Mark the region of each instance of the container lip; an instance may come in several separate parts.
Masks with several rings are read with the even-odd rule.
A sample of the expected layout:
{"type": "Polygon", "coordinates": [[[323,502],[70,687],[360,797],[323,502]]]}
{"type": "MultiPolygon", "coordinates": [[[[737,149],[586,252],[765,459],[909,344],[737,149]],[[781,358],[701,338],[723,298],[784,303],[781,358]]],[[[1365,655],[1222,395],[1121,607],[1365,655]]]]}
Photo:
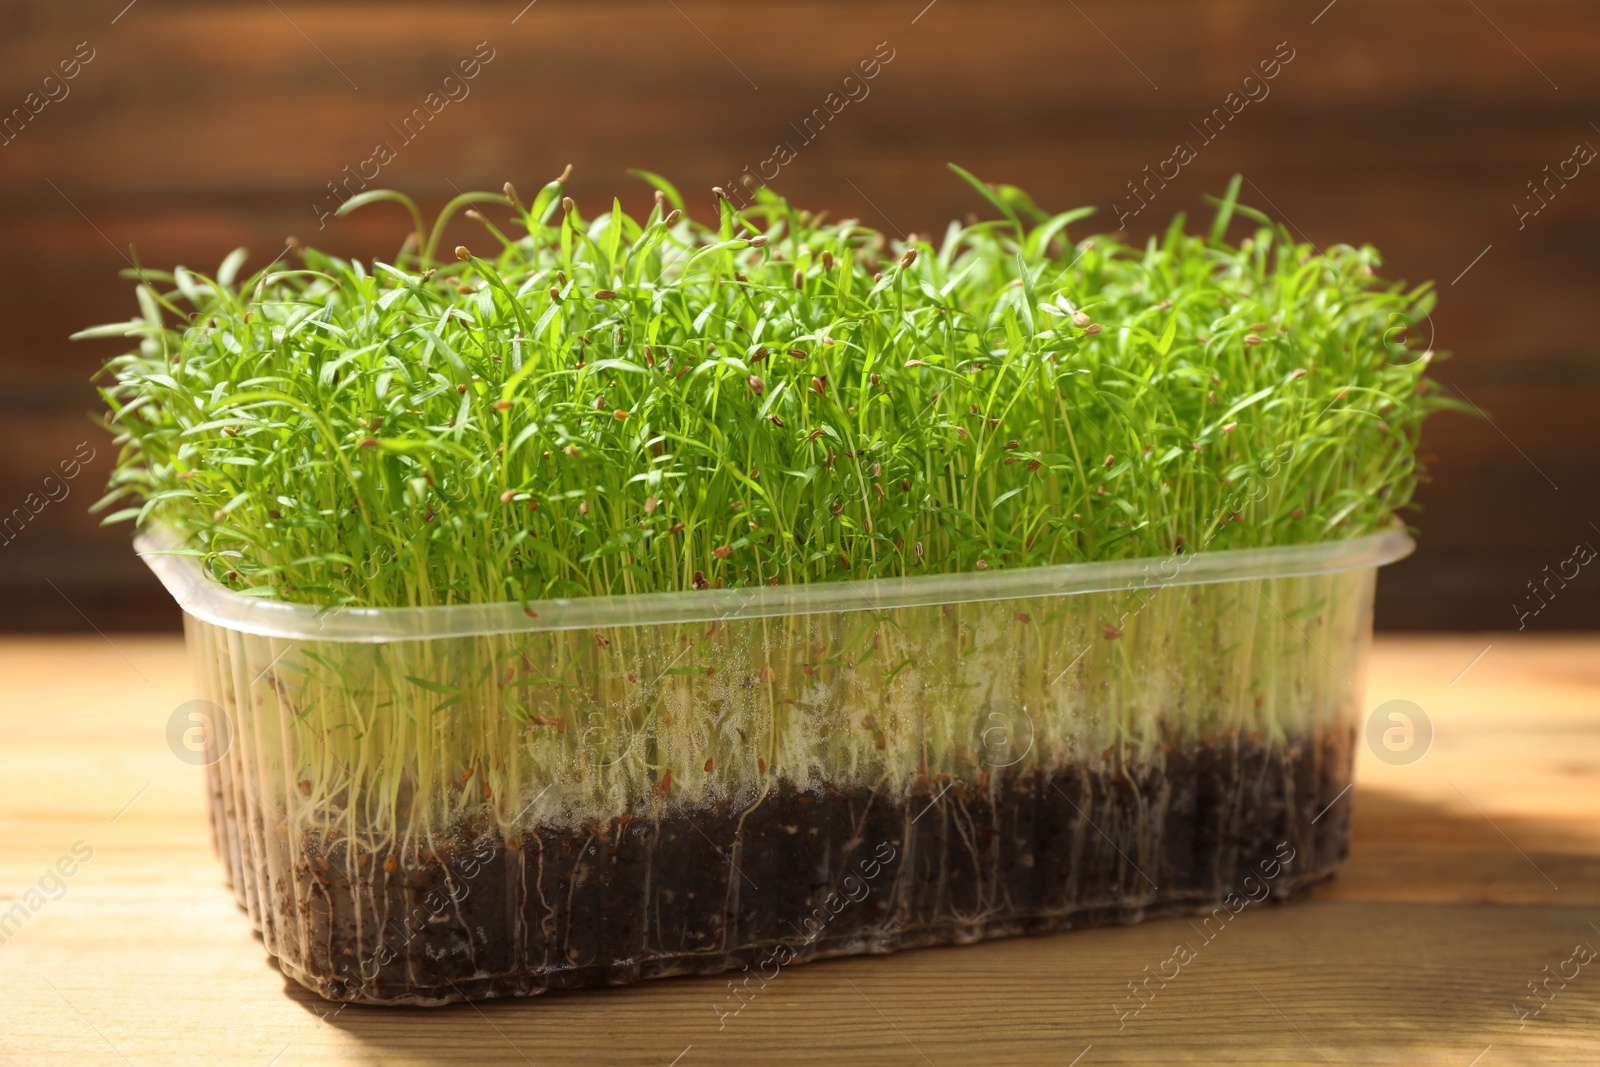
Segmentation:
{"type": "Polygon", "coordinates": [[[656,593],[428,607],[328,608],[240,595],[206,578],[194,556],[182,555],[177,537],[163,530],[137,535],[134,548],[186,613],[202,621],[245,633],[294,640],[373,643],[578,629],[690,623],[1114,591],[1324,574],[1371,569],[1406,557],[1416,548],[1413,539],[1399,526],[1378,533],[1346,540],[1095,562],[867,580],[842,580],[769,587],[656,593]]]}

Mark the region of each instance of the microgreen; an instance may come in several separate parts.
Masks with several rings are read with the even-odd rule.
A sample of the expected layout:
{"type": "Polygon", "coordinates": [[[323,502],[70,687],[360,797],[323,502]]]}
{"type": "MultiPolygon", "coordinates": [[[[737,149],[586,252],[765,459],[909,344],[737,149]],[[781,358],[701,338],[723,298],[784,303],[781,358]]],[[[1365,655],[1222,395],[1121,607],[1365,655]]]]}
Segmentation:
{"type": "Polygon", "coordinates": [[[1238,201],[1236,178],[1204,237],[1187,234],[1182,217],[1141,247],[1073,231],[1087,211],[1046,215],[1023,192],[957,172],[1003,217],[896,242],[854,220],[831,222],[759,189],[745,211],[719,196],[715,220],[690,220],[677,189],[651,174],[657,205],[641,223],[613,205],[587,219],[556,180],[525,205],[513,189],[452,199],[431,228],[407,196],[382,190],[352,198],[342,209],[405,210],[411,232],[393,263],[340,260],[312,249],[244,278],[240,250],[213,275],[138,273],[139,319],[84,332],[138,339],[105,369],[106,424],[122,449],[103,507],[165,532],[216,581],[243,594],[318,604],[386,607],[523,602],[532,625],[474,636],[345,643],[268,637],[193,620],[204,689],[237,724],[227,772],[259,786],[305,831],[421,856],[464,827],[624,815],[679,801],[752,804],[779,778],[805,790],[851,782],[902,790],[944,775],[992,787],[991,770],[1150,760],[1183,740],[1261,736],[1288,743],[1346,729],[1370,622],[1371,571],[1095,593],[663,624],[543,628],[539,600],[959,572],[1345,539],[1390,526],[1420,477],[1414,451],[1424,416],[1445,406],[1404,332],[1426,318],[1434,293],[1378,280],[1372,248],[1308,246],[1238,201]],[[445,228],[464,209],[483,233],[447,254],[445,228]],[[1236,246],[1226,236],[1240,219],[1254,224],[1236,246]]]}
{"type": "Polygon", "coordinates": [[[1070,233],[1084,212],[1047,215],[1016,189],[976,185],[1005,216],[905,240],[796,209],[765,188],[743,212],[721,197],[714,220],[691,220],[672,186],[651,174],[657,206],[640,222],[614,204],[589,219],[554,181],[526,205],[514,193],[458,196],[427,233],[414,203],[400,193],[364,193],[345,208],[387,200],[406,207],[415,231],[392,263],[342,260],[308,248],[247,278],[237,252],[214,274],[140,272],[138,320],[84,332],[138,337],[138,349],[109,361],[103,393],[121,454],[103,505],[124,504],[107,518],[164,526],[183,536],[216,581],[255,595],[313,603],[388,606],[472,603],[965,571],[1336,539],[1381,529],[1413,497],[1421,420],[1446,402],[1423,375],[1432,353],[1414,351],[1402,332],[1426,316],[1434,293],[1379,280],[1375,250],[1338,245],[1320,252],[1236,201],[1236,179],[1208,236],[1186,234],[1182,217],[1142,246],[1070,233]],[[483,231],[450,257],[440,248],[446,222],[465,208],[483,231]],[[1224,235],[1241,218],[1256,227],[1235,246],[1224,235]]]}

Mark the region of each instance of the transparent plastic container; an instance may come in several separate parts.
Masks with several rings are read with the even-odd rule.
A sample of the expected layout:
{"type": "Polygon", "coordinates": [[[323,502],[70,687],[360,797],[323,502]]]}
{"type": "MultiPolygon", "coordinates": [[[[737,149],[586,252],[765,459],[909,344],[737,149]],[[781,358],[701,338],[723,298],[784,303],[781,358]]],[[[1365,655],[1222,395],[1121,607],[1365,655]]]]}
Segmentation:
{"type": "Polygon", "coordinates": [[[224,713],[206,751],[212,826],[236,896],[286,974],[328,999],[379,1004],[429,1004],[733,969],[729,1013],[783,967],[805,960],[1243,907],[1242,901],[1293,896],[1328,879],[1348,854],[1352,762],[1369,645],[1375,568],[1410,553],[1412,540],[1395,530],[1343,542],[891,580],[416,609],[321,609],[236,595],[206,580],[192,557],[167,554],[160,536],[141,538],[138,548],[181,606],[201,693],[224,713]]]}

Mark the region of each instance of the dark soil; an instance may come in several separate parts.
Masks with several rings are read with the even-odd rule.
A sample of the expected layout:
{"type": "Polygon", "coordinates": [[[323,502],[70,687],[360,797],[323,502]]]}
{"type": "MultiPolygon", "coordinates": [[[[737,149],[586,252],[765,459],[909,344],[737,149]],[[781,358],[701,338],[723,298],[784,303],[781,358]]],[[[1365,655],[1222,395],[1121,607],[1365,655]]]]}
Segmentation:
{"type": "Polygon", "coordinates": [[[1344,735],[1282,747],[1237,737],[1187,744],[1148,764],[1072,766],[1050,772],[995,770],[989,784],[931,781],[899,799],[855,787],[806,793],[780,786],[748,810],[678,810],[581,827],[540,829],[513,840],[465,833],[450,853],[407,868],[367,854],[351,866],[341,848],[302,847],[297,858],[258,826],[242,837],[226,788],[214,794],[213,813],[239,896],[287,974],[329,999],[373,1003],[439,1003],[745,968],[770,978],[778,966],[808,959],[1135,921],[1155,915],[1202,912],[1264,880],[1274,900],[1288,899],[1328,879],[1348,854],[1352,737],[1344,735]],[[263,856],[263,840],[277,843],[276,855],[263,856]]]}

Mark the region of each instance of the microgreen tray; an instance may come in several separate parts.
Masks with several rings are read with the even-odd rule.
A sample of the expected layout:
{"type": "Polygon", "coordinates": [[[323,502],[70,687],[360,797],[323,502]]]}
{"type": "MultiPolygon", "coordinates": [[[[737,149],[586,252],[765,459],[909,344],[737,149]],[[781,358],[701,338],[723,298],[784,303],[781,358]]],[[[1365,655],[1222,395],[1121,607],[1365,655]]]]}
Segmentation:
{"type": "Polygon", "coordinates": [[[1410,537],[1395,529],[1345,541],[886,580],[444,607],[325,609],[239,595],[211,581],[160,532],[141,536],[139,549],[182,607],[201,693],[221,710],[207,754],[213,828],[236,894],[284,972],[327,998],[381,1004],[425,1004],[737,969],[733,993],[712,1006],[724,1019],[786,966],[809,959],[1138,920],[1166,913],[1228,914],[1248,899],[1287,899],[1328,879],[1347,854],[1353,748],[1368,648],[1375,569],[1411,551],[1410,537]]]}

